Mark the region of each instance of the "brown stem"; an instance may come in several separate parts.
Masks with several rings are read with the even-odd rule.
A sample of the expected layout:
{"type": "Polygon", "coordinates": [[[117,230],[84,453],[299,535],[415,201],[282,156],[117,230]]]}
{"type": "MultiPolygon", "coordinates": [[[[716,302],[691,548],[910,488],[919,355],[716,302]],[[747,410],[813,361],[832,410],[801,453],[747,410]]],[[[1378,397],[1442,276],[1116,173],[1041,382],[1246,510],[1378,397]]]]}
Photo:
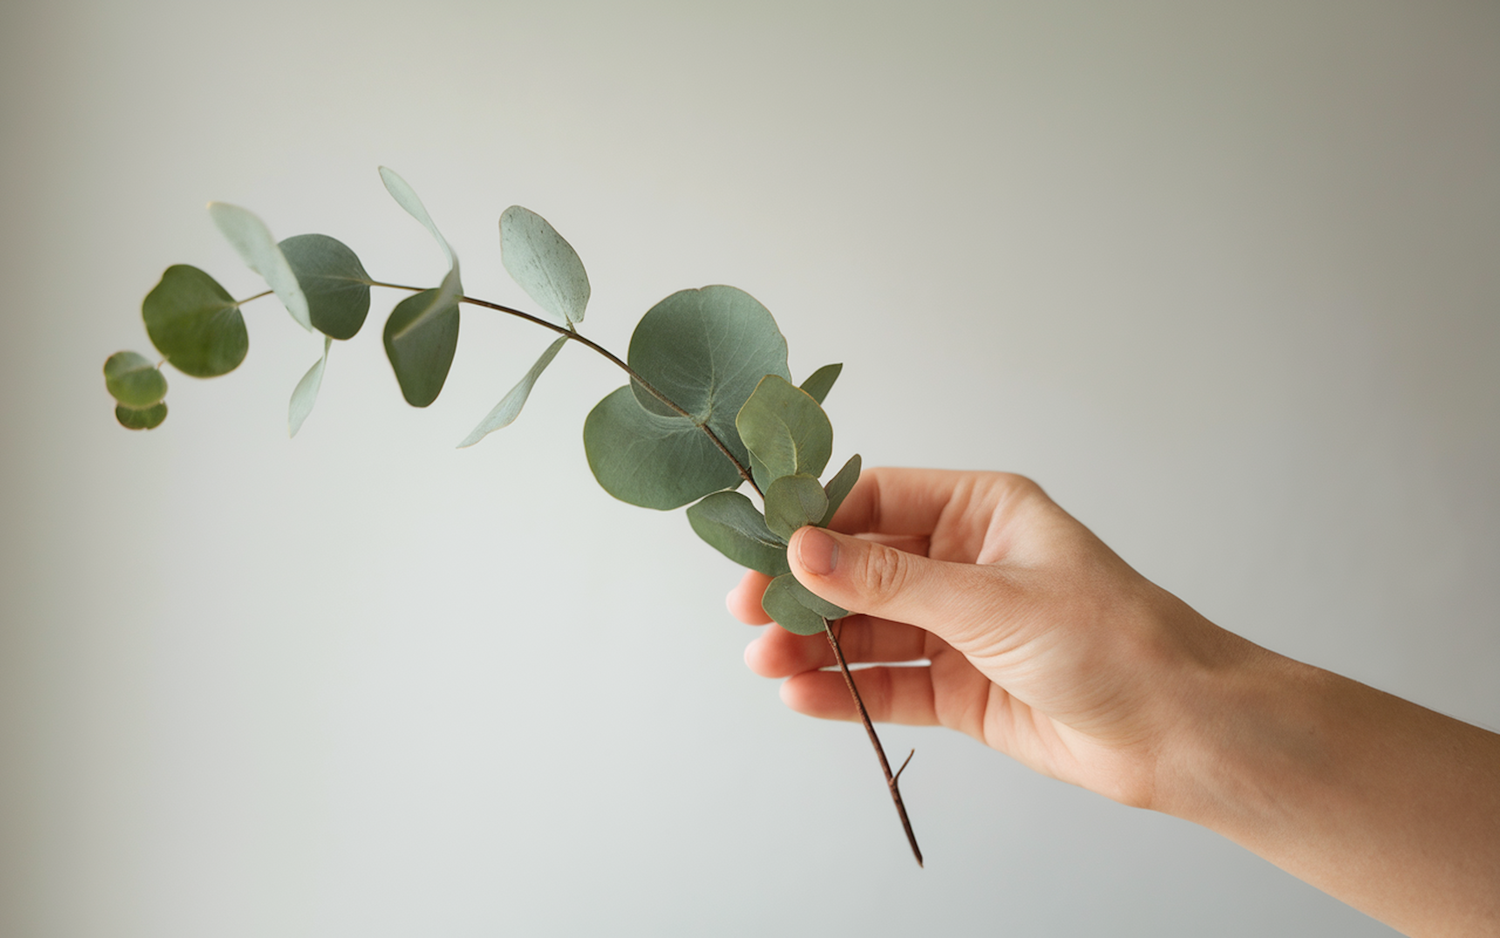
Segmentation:
{"type": "Polygon", "coordinates": [[[828,620],[824,618],[825,636],[833,652],[867,734],[879,760],[894,805],[897,811],[911,850],[919,867],[923,866],[923,858],[899,790],[899,776],[911,759],[910,754],[897,772],[893,774],[888,760],[855,684],[839,643],[828,620]]]}

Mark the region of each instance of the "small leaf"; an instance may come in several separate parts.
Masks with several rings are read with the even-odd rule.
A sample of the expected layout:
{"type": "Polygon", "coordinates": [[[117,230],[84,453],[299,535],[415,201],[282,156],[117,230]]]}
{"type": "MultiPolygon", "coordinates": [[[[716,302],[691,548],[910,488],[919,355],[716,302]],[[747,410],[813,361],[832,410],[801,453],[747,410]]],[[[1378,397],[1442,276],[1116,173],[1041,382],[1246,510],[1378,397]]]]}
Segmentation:
{"type": "Polygon", "coordinates": [[[756,479],[763,485],[784,476],[800,474],[816,477],[821,474],[832,453],[832,428],[826,414],[811,396],[778,375],[768,374],[758,384],[737,415],[736,424],[744,444],[768,473],[768,479],[756,479]]]}
{"type": "Polygon", "coordinates": [[[364,324],[370,305],[369,277],[355,253],[340,241],[325,235],[307,234],[284,239],[278,246],[291,268],[306,298],[311,325],[326,335],[342,340],[351,339],[364,324]]]}
{"type": "Polygon", "coordinates": [[[852,456],[833,478],[825,485],[825,492],[828,502],[828,507],[823,517],[816,524],[821,527],[827,527],[835,514],[860,477],[861,469],[861,457],[857,454],[852,456]]]}
{"type": "Polygon", "coordinates": [[[396,306],[387,321],[384,332],[385,348],[406,402],[416,407],[427,407],[437,398],[445,382],[456,350],[460,321],[458,304],[450,298],[445,305],[440,305],[444,290],[430,289],[407,298],[396,306]]]}
{"type": "Polygon", "coordinates": [[[781,627],[796,634],[808,635],[823,633],[825,629],[824,621],[840,618],[848,614],[847,610],[827,602],[806,589],[791,573],[774,577],[762,596],[762,608],[781,627]]]}
{"type": "Polygon", "coordinates": [[[841,372],[843,365],[839,363],[822,366],[801,384],[801,389],[805,391],[821,405],[825,401],[828,394],[841,372]]]}
{"type": "MultiPolygon", "coordinates": [[[[708,425],[743,464],[748,457],[734,422],[739,409],[764,375],[774,374],[789,378],[786,360],[786,343],[769,311],[748,294],[731,286],[710,286],[681,291],[662,300],[644,315],[631,336],[628,363],[650,384],[689,413],[695,421],[708,425]]],[[[632,388],[641,406],[652,413],[667,416],[676,414],[642,387],[632,381],[632,388]]]]}
{"type": "Polygon", "coordinates": [[[590,286],[584,266],[573,247],[542,217],[520,206],[511,206],[505,210],[499,221],[502,263],[515,281],[546,311],[571,323],[582,323],[590,294],[590,286]]]}
{"type": "Polygon", "coordinates": [[[265,225],[257,216],[243,208],[225,203],[209,202],[208,210],[214,223],[247,265],[264,278],[295,321],[310,331],[312,327],[307,300],[291,267],[265,225]]]}
{"type": "Polygon", "coordinates": [[[641,407],[629,386],[624,386],[602,399],[587,416],[584,427],[584,444],[589,465],[600,485],[612,496],[638,506],[666,510],[683,506],[712,492],[735,487],[742,480],[737,470],[695,423],[684,418],[650,413],[641,407]]]}
{"type": "Polygon", "coordinates": [[[823,487],[815,476],[798,474],[783,476],[777,479],[765,490],[765,521],[772,532],[784,539],[789,539],[798,528],[819,522],[827,512],[828,500],[823,487]]]}
{"type": "Polygon", "coordinates": [[[197,377],[213,377],[230,372],[243,361],[248,349],[248,335],[238,305],[214,279],[199,269],[186,265],[174,265],[165,271],[161,280],[143,301],[142,314],[151,342],[171,364],[186,374],[197,377]]]}
{"type": "Polygon", "coordinates": [[[108,358],[103,369],[108,392],[120,404],[128,408],[147,408],[162,400],[168,390],[166,378],[149,359],[133,351],[120,351],[108,358]]]}
{"type": "Polygon", "coordinates": [[[131,408],[121,405],[116,406],[115,414],[118,422],[127,429],[136,430],[146,430],[153,429],[161,424],[167,416],[167,406],[163,401],[145,408],[131,408]]]}
{"type": "Polygon", "coordinates": [[[711,494],[687,510],[686,515],[694,531],[705,541],[736,563],[773,577],[789,572],[785,542],[777,537],[767,528],[765,519],[746,496],[738,492],[722,491],[711,494]]]}
{"type": "Polygon", "coordinates": [[[289,437],[295,437],[315,404],[325,369],[329,349],[334,338],[325,334],[322,355],[296,385],[289,402],[289,437]]]}
{"type": "Polygon", "coordinates": [[[386,188],[399,205],[427,229],[439,244],[450,266],[432,302],[425,309],[424,313],[404,322],[400,331],[425,328],[427,317],[440,315],[452,303],[456,303],[463,293],[458,258],[431,218],[415,191],[394,170],[380,166],[379,172],[386,188]]]}
{"type": "Polygon", "coordinates": [[[476,443],[489,433],[510,425],[519,415],[536,381],[569,338],[562,336],[550,345],[522,378],[502,399],[471,433],[460,443],[458,448],[468,447],[476,443]]]}

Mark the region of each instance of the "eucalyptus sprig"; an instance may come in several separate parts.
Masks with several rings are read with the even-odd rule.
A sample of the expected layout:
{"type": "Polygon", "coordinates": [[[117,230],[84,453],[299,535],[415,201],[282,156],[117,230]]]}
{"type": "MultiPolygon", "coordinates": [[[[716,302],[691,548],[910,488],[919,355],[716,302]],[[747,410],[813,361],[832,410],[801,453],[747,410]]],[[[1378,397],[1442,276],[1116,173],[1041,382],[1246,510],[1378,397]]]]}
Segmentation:
{"type": "Polygon", "coordinates": [[[786,342],[769,310],[743,290],[719,285],[677,291],[656,304],[637,322],[624,360],[580,333],[591,291],[584,265],[570,244],[542,217],[518,205],[507,208],[498,221],[502,265],[545,316],[464,295],[457,256],[414,191],[395,171],[379,169],[386,189],[399,205],[432,234],[448,266],[435,288],[375,281],[348,246],[324,234],[303,234],[277,241],[259,218],[241,207],[215,202],[207,206],[212,220],[247,265],[265,279],[268,290],[237,301],[206,272],[184,264],[169,267],[141,305],[146,331],[162,362],[128,350],[109,356],[103,371],[119,424],[131,429],[154,429],[167,417],[165,363],[192,377],[216,377],[237,369],[249,350],[242,304],[274,294],[299,326],[323,337],[322,354],[293,389],[288,408],[289,433],[295,437],[315,405],[331,347],[358,334],[369,313],[372,286],[407,292],[387,316],[383,332],[385,351],[406,402],[424,408],[439,397],[454,359],[463,305],[504,313],[556,333],[557,338],[458,446],[470,446],[516,420],[544,370],[568,343],[586,346],[625,372],[629,381],[599,402],[586,417],[582,434],[589,467],[606,492],[631,504],[665,511],[688,505],[687,520],[700,537],[735,562],[771,577],[763,607],[780,626],[800,635],[824,634],[871,740],[914,857],[923,861],[899,792],[900,768],[893,774],[841,650],[833,623],[849,613],[806,590],[790,572],[786,552],[791,534],[804,525],[826,526],[861,474],[858,454],[824,482],[820,480],[832,455],[833,428],[822,406],[843,366],[825,365],[796,386],[788,369],[786,342]],[[761,508],[738,489],[744,484],[761,499],[761,508]]]}

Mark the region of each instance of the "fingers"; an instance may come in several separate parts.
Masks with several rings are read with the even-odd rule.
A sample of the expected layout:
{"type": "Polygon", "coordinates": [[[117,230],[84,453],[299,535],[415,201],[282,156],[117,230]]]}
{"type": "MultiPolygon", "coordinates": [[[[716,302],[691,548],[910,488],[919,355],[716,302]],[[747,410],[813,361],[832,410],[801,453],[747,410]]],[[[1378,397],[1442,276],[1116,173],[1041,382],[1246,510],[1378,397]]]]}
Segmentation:
{"type": "MultiPolygon", "coordinates": [[[[935,700],[931,669],[926,667],[906,667],[884,668],[877,667],[855,671],[853,676],[865,707],[873,721],[917,725],[935,725],[939,723],[935,700]]],[[[843,676],[838,671],[812,671],[792,676],[781,685],[781,696],[784,703],[797,712],[824,719],[857,720],[858,715],[843,676]]]]}
{"type": "Polygon", "coordinates": [[[726,604],[731,614],[746,624],[755,625],[763,625],[772,621],[762,608],[761,598],[771,578],[753,570],[746,573],[739,584],[727,595],[726,604]]]}
{"type": "Polygon", "coordinates": [[[1041,494],[1036,484],[1023,477],[1005,473],[883,467],[865,470],[831,522],[830,527],[841,532],[925,536],[932,533],[955,504],[967,507],[980,503],[994,504],[1020,494],[1041,494]]]}
{"type": "MultiPolygon", "coordinates": [[[[872,620],[863,616],[852,616],[834,626],[847,661],[854,663],[915,661],[929,656],[927,633],[908,625],[872,620]]],[[[806,671],[832,667],[837,663],[826,639],[823,635],[800,636],[777,628],[767,630],[748,646],[745,653],[746,663],[754,673],[767,678],[783,678],[806,671]]]]}
{"type": "Polygon", "coordinates": [[[865,539],[806,526],[795,533],[787,551],[793,573],[802,584],[821,597],[844,608],[894,622],[910,623],[957,646],[993,627],[1010,589],[1006,575],[996,567],[938,561],[865,539]]]}

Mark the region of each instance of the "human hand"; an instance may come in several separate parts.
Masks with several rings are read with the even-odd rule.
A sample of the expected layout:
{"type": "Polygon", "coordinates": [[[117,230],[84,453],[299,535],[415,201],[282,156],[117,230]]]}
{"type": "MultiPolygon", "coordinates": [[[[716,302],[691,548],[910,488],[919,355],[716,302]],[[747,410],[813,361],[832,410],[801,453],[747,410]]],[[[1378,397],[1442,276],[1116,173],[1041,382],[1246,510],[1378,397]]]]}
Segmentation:
{"type": "MultiPolygon", "coordinates": [[[[860,669],[856,681],[873,720],[956,728],[1046,774],[1139,806],[1154,806],[1162,760],[1180,701],[1215,670],[1261,650],[1213,625],[1173,596],[1144,579],[1026,478],[1000,473],[902,469],[867,470],[830,524],[833,534],[809,527],[796,532],[788,550],[792,572],[814,593],[855,613],[841,622],[840,641],[849,662],[930,662],[926,665],[860,669]]],[[[823,636],[798,636],[773,626],[746,650],[746,663],[761,676],[786,679],[782,699],[798,712],[824,718],[857,719],[840,673],[822,670],[835,662],[823,636]]],[[[730,596],[730,611],[749,624],[769,623],[759,603],[768,578],[752,571],[730,596]]]]}

